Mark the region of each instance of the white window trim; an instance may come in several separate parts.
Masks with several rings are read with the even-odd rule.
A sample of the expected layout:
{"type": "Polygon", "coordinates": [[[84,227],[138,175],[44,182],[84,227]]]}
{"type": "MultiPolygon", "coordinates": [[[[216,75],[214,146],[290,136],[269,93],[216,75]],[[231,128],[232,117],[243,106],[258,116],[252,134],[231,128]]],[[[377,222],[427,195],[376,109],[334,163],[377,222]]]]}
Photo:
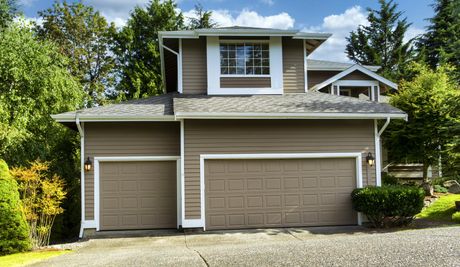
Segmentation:
{"type": "Polygon", "coordinates": [[[304,64],[304,86],[305,92],[308,92],[308,65],[307,56],[306,40],[303,40],[303,46],[304,64]]]}
{"type": "MultiPolygon", "coordinates": [[[[99,166],[100,162],[125,162],[148,161],[176,161],[177,167],[177,180],[180,184],[180,167],[181,163],[180,160],[180,156],[132,156],[110,157],[103,157],[94,157],[94,223],[91,224],[92,228],[96,228],[96,231],[100,231],[100,179],[99,166]]],[[[176,192],[177,196],[177,202],[178,204],[182,202],[179,198],[182,193],[178,190],[180,192],[176,192]]],[[[178,216],[177,219],[178,220],[177,225],[180,225],[179,219],[182,217],[178,216]]],[[[176,189],[180,189],[179,185],[176,189]]],[[[178,211],[181,208],[178,206],[178,211]]]]}
{"type": "MultiPolygon", "coordinates": [[[[269,52],[270,50],[270,40],[261,40],[253,39],[235,40],[219,39],[219,59],[220,57],[220,46],[223,44],[232,44],[241,43],[245,44],[248,43],[252,43],[269,44],[269,52]]],[[[242,78],[249,77],[271,77],[271,71],[270,74],[259,74],[261,75],[255,74],[223,74],[221,73],[221,69],[219,69],[220,77],[228,77],[233,78],[231,77],[239,78],[244,77],[242,78]]],[[[219,63],[220,68],[222,68],[221,64],[220,66],[220,60],[219,63]]],[[[269,56],[270,58],[270,53],[269,56]]],[[[245,68],[246,70],[246,65],[245,68]]]]}
{"type": "Polygon", "coordinates": [[[368,89],[369,99],[372,101],[379,101],[379,96],[375,96],[375,93],[374,88],[377,87],[377,90],[380,94],[379,82],[374,80],[340,80],[332,83],[332,87],[337,86],[338,90],[337,91],[337,95],[340,95],[341,86],[360,87],[367,87],[368,89]]]}
{"type": "MultiPolygon", "coordinates": [[[[208,95],[242,95],[265,94],[283,94],[283,76],[282,53],[282,38],[278,36],[271,36],[269,40],[265,40],[270,43],[269,47],[270,73],[271,87],[265,88],[220,88],[220,81],[221,75],[220,70],[220,41],[218,36],[206,36],[207,42],[206,46],[207,52],[207,86],[208,95]]],[[[233,40],[236,42],[244,42],[245,40],[233,40]]],[[[230,76],[221,76],[223,77],[237,77],[230,74],[230,76]]],[[[253,75],[256,77],[264,77],[261,75],[253,75]]],[[[227,42],[231,40],[222,40],[222,42],[227,42]]],[[[242,77],[248,77],[246,74],[242,77]]],[[[264,40],[257,40],[258,42],[264,40]]],[[[248,42],[252,40],[246,40],[248,42]]]]}
{"type": "MultiPolygon", "coordinates": [[[[356,180],[357,188],[363,188],[362,165],[362,152],[355,152],[345,153],[339,152],[341,153],[278,153],[256,154],[200,154],[200,207],[201,215],[200,219],[189,220],[191,224],[183,224],[183,228],[194,227],[201,227],[206,231],[205,210],[205,160],[212,159],[287,159],[332,158],[355,158],[356,176],[356,180]]],[[[362,224],[361,214],[358,212],[358,225],[362,224]]]]}

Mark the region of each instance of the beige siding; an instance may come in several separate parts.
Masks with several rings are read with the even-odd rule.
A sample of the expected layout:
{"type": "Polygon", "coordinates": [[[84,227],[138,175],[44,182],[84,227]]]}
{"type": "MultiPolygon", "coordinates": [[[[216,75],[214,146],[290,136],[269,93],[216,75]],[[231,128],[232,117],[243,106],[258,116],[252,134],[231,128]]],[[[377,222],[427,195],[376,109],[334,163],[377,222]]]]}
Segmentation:
{"type": "Polygon", "coordinates": [[[223,88],[270,88],[271,86],[271,78],[269,77],[221,77],[220,80],[220,87],[223,88]]]}
{"type": "Polygon", "coordinates": [[[182,58],[183,62],[182,66],[183,70],[183,94],[207,94],[207,67],[206,44],[206,38],[201,38],[199,39],[182,39],[182,58]]]}
{"type": "Polygon", "coordinates": [[[305,92],[304,83],[304,63],[303,40],[296,40],[289,38],[283,38],[282,51],[283,49],[283,73],[284,93],[301,93],[305,92]]]}
{"type": "Polygon", "coordinates": [[[360,71],[353,71],[353,72],[347,75],[340,79],[341,80],[373,80],[375,79],[365,74],[360,71]]]}
{"type": "MultiPolygon", "coordinates": [[[[84,127],[85,133],[85,158],[89,157],[93,160],[94,157],[101,156],[180,156],[180,124],[176,122],[156,122],[134,123],[118,123],[104,122],[102,123],[85,123],[84,127]]],[[[85,212],[86,220],[90,220],[94,219],[94,170],[85,173],[85,212]]]]}
{"type": "Polygon", "coordinates": [[[374,155],[374,132],[373,121],[369,120],[270,120],[227,120],[223,121],[211,120],[185,120],[185,213],[186,219],[200,219],[200,175],[199,154],[266,153],[300,153],[323,152],[363,152],[363,184],[375,184],[375,167],[368,167],[369,177],[367,177],[365,157],[370,150],[374,155]]]}
{"type": "Polygon", "coordinates": [[[308,87],[309,89],[318,84],[322,82],[323,82],[339,73],[338,71],[308,71],[308,78],[307,76],[308,83],[308,87]]]}

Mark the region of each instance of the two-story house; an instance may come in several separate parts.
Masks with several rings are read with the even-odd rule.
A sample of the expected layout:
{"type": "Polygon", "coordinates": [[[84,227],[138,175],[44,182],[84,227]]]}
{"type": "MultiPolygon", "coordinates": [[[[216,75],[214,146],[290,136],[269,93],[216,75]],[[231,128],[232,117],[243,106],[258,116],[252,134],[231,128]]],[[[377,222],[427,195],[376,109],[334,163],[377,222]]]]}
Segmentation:
{"type": "Polygon", "coordinates": [[[297,31],[240,27],[161,32],[159,38],[165,94],[148,98],[54,115],[53,119],[79,130],[81,138],[81,202],[82,210],[81,235],[87,231],[170,228],[236,229],[249,228],[336,225],[360,225],[362,218],[352,208],[350,194],[354,188],[381,184],[380,172],[381,168],[380,135],[392,119],[406,119],[406,113],[378,100],[385,91],[398,88],[396,84],[376,74],[377,66],[365,66],[307,59],[331,34],[307,33],[297,31]],[[379,128],[377,120],[385,120],[385,124],[379,128]]]}

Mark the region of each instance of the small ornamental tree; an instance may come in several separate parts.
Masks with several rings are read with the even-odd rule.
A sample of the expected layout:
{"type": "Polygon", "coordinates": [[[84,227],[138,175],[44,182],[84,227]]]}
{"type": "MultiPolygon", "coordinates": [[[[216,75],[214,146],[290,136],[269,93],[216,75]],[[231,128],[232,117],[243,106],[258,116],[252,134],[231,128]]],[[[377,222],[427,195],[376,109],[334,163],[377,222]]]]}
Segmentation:
{"type": "Polygon", "coordinates": [[[401,162],[406,161],[423,163],[423,178],[426,183],[428,166],[436,166],[439,162],[440,156],[449,157],[445,159],[453,163],[457,155],[459,141],[458,132],[460,125],[460,90],[450,74],[453,69],[443,66],[439,67],[434,71],[423,65],[415,63],[410,67],[414,77],[409,81],[401,82],[397,93],[391,97],[390,104],[408,113],[408,121],[397,120],[393,122],[385,133],[384,141],[389,153],[390,161],[401,162]]]}
{"type": "Polygon", "coordinates": [[[19,197],[17,182],[10,176],[7,164],[2,160],[0,160],[0,255],[11,254],[11,253],[20,252],[30,249],[30,243],[27,224],[24,216],[21,210],[21,203],[19,197]]]}
{"type": "Polygon", "coordinates": [[[61,206],[66,194],[63,181],[58,175],[52,175],[48,172],[49,162],[34,161],[29,168],[22,167],[14,168],[11,172],[19,184],[19,190],[23,204],[23,209],[29,228],[29,234],[32,241],[33,248],[38,248],[49,244],[52,226],[57,215],[63,213],[64,210],[61,206]]]}

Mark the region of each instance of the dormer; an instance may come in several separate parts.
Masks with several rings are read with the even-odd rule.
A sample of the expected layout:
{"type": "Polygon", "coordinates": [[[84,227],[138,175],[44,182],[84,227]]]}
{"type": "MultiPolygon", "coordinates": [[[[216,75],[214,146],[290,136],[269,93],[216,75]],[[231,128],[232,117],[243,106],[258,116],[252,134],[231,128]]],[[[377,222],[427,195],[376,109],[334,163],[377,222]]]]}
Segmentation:
{"type": "Polygon", "coordinates": [[[160,50],[162,61],[162,72],[167,92],[177,92],[187,94],[229,95],[281,94],[288,93],[304,93],[308,91],[307,63],[307,57],[332,35],[325,33],[307,33],[294,30],[285,30],[242,27],[227,27],[229,28],[201,29],[189,31],[180,31],[160,32],[159,36],[161,49],[160,50]]]}

